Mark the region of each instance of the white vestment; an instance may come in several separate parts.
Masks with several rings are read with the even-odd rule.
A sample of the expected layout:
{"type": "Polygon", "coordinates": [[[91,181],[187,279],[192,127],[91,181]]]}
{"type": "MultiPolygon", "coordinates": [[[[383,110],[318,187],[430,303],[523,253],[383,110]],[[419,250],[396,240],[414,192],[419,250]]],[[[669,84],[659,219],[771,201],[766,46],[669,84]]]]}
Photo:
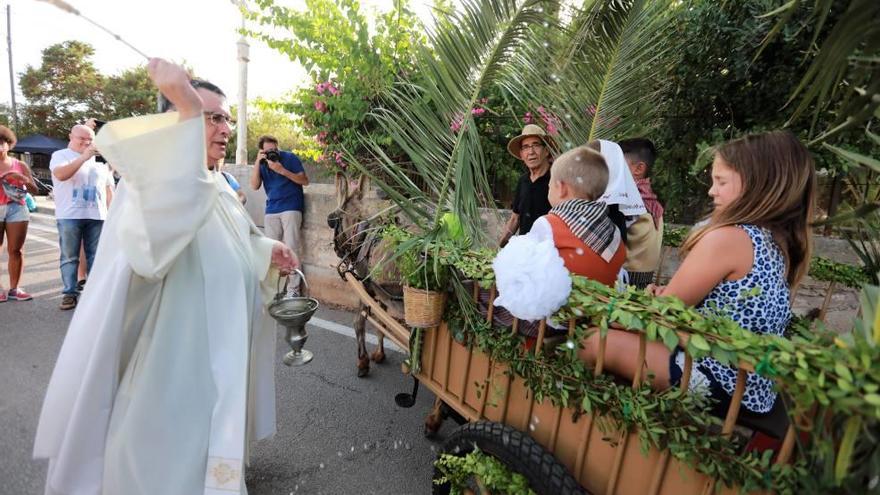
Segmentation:
{"type": "Polygon", "coordinates": [[[45,494],[107,495],[246,494],[243,473],[248,439],[259,439],[275,433],[274,324],[263,308],[275,288],[277,272],[269,269],[273,241],[261,235],[221,175],[208,171],[205,165],[204,119],[200,117],[181,122],[175,112],[108,123],[97,137],[97,146],[124,178],[106,221],[90,278],[68,330],[46,394],[35,441],[34,457],[50,459],[45,494]]]}

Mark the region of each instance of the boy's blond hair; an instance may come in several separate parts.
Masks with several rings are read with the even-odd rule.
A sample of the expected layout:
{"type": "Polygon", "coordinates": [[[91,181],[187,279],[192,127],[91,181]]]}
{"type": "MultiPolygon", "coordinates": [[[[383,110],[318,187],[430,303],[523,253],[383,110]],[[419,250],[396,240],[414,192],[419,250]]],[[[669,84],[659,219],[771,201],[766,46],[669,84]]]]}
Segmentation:
{"type": "Polygon", "coordinates": [[[574,196],[579,199],[596,200],[603,195],[607,187],[609,176],[608,168],[603,156],[598,152],[585,146],[579,146],[568,151],[557,158],[551,168],[551,180],[563,182],[570,187],[574,196]]]}

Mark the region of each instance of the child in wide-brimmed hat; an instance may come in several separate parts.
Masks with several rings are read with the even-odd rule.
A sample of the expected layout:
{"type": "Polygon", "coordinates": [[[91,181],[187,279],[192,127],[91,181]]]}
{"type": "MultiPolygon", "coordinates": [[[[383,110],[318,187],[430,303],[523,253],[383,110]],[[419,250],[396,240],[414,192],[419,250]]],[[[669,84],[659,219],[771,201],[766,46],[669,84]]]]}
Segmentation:
{"type": "Polygon", "coordinates": [[[549,183],[550,158],[556,151],[556,146],[552,138],[538,125],[528,124],[523,128],[522,133],[509,141],[507,148],[512,155],[523,161],[528,170],[520,178],[517,184],[512,207],[513,214],[505,225],[500,242],[501,247],[505,245],[511,236],[528,232],[536,219],[550,211],[550,205],[547,199],[549,183]]]}

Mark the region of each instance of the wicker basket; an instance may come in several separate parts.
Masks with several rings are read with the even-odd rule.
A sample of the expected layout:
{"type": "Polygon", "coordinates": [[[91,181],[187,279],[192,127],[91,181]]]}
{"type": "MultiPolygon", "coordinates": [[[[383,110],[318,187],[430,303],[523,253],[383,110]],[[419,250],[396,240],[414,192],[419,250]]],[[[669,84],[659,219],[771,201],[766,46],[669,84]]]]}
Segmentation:
{"type": "Polygon", "coordinates": [[[446,293],[417,289],[407,286],[403,286],[405,321],[408,326],[415,328],[430,328],[438,326],[441,323],[446,299],[446,293]]]}

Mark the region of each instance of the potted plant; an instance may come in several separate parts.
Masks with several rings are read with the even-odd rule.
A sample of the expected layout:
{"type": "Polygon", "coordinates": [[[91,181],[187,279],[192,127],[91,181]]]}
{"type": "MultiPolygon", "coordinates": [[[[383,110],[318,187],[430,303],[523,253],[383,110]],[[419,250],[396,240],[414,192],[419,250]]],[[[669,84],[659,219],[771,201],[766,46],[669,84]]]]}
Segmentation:
{"type": "Polygon", "coordinates": [[[384,232],[384,237],[393,247],[395,254],[394,260],[401,275],[401,282],[403,286],[405,320],[408,326],[415,328],[429,328],[437,326],[441,322],[446,299],[446,292],[449,276],[449,268],[441,263],[438,255],[439,245],[433,235],[417,236],[395,225],[389,225],[384,232]]]}

